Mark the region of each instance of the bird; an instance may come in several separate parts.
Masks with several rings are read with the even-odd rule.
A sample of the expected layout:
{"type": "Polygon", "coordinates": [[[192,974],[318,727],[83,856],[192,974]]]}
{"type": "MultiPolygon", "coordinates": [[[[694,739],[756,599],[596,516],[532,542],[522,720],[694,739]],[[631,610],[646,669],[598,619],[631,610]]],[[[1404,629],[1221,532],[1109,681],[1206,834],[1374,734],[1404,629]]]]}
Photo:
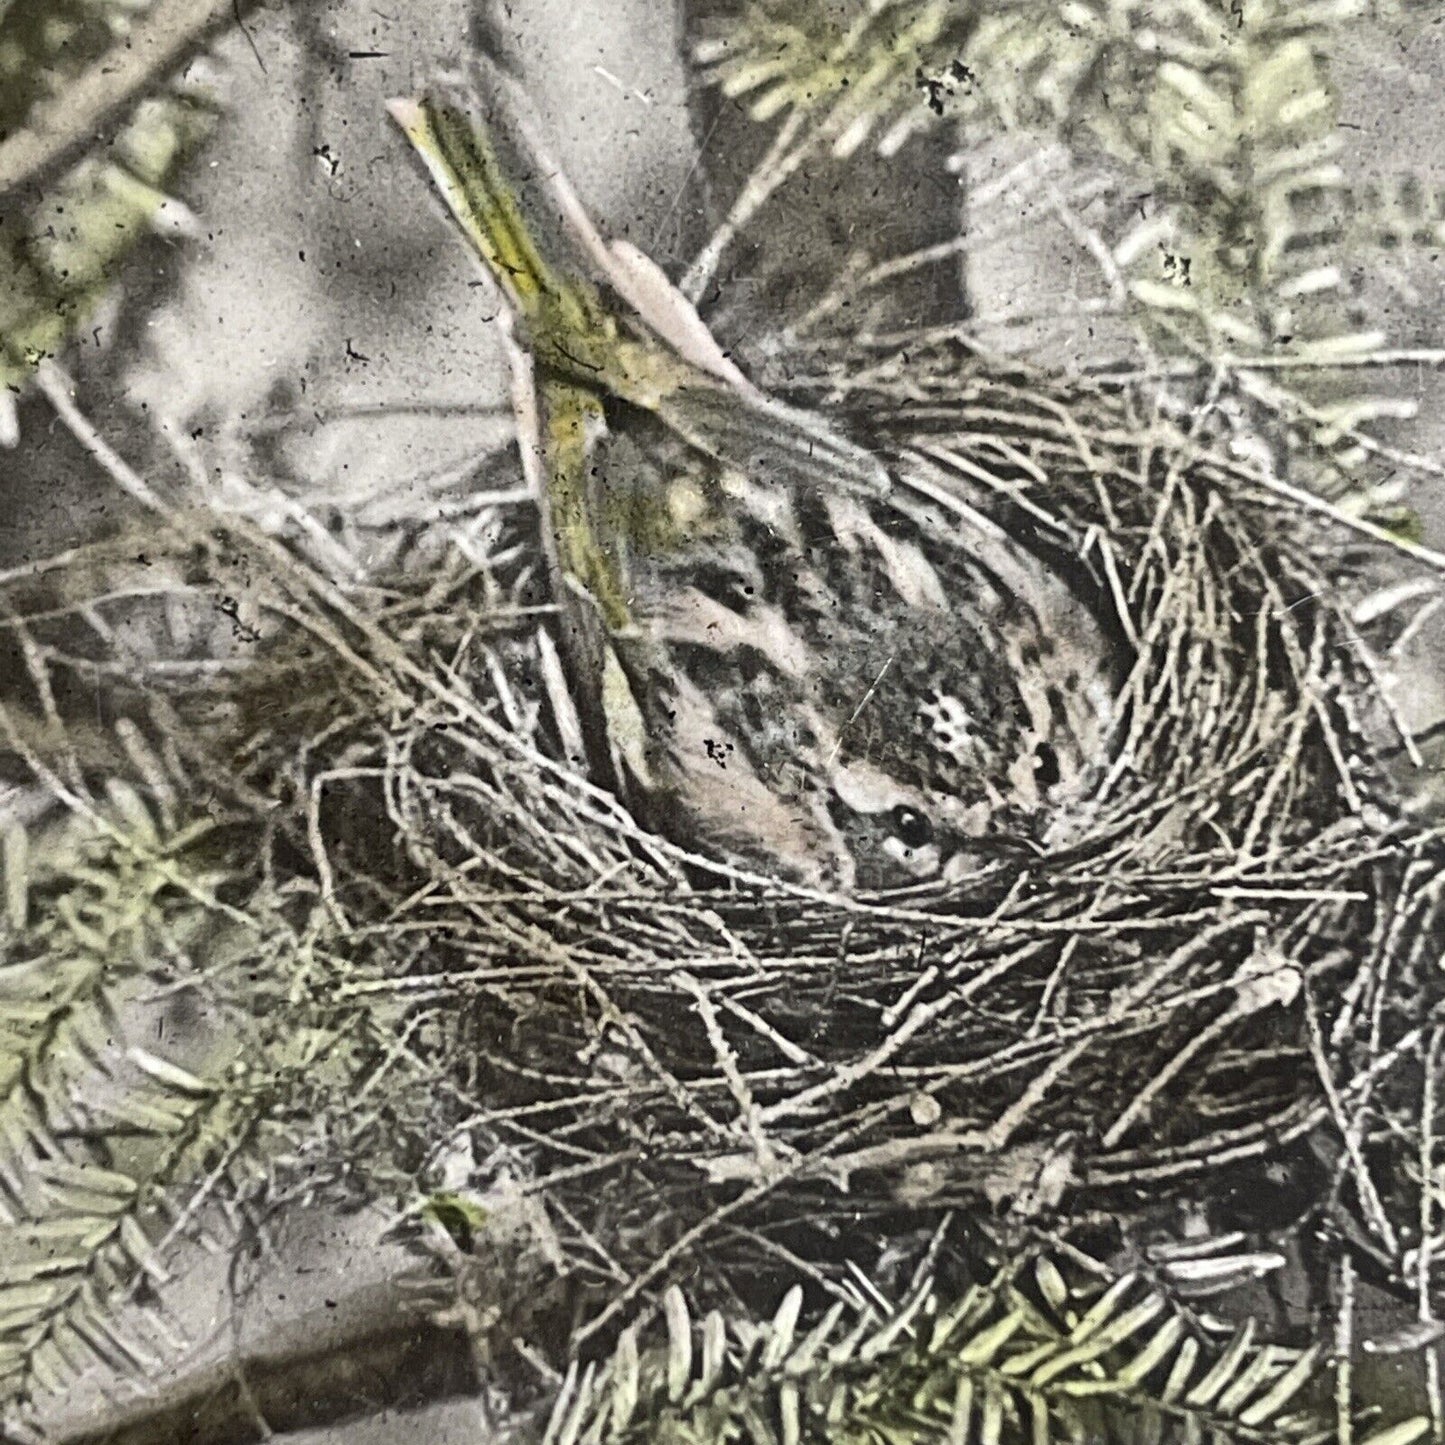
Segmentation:
{"type": "Polygon", "coordinates": [[[882,892],[957,882],[1001,855],[1035,854],[1051,800],[1079,791],[1107,719],[1085,695],[1099,680],[1058,655],[1055,636],[1078,629],[1078,601],[996,526],[952,502],[944,485],[823,414],[761,391],[734,364],[659,266],[630,243],[603,238],[551,156],[517,82],[493,66],[478,66],[388,106],[500,296],[514,347],[519,435],[542,497],[540,533],[567,626],[564,653],[589,747],[589,764],[647,825],[698,853],[799,886],[836,892],[882,892]]]}

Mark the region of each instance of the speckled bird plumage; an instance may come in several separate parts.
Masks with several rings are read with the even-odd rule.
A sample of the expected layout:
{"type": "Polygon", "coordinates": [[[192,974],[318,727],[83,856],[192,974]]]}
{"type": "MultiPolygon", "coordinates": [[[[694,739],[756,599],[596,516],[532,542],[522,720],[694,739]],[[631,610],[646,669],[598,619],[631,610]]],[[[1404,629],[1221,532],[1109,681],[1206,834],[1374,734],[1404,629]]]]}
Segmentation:
{"type": "Polygon", "coordinates": [[[918,459],[873,454],[820,415],[800,412],[755,391],[722,356],[688,306],[644,259],[602,243],[564,189],[562,207],[605,291],[545,263],[494,142],[497,105],[455,85],[393,108],[506,297],[530,370],[522,433],[543,461],[544,523],[559,571],[558,590],[589,614],[577,629],[592,640],[568,654],[592,729],[606,731],[612,781],[646,821],[693,850],[829,890],[881,889],[958,876],[1001,850],[1035,846],[1045,803],[1075,789],[1102,727],[1097,680],[1081,647],[1078,603],[1023,549],[981,519],[972,526],[918,459]]]}

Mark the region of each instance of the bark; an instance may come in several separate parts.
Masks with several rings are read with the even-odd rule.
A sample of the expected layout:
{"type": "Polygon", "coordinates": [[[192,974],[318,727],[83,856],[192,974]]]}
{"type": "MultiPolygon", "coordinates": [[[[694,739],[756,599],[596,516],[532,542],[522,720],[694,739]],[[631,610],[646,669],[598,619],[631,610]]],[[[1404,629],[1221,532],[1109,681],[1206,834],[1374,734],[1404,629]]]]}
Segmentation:
{"type": "Polygon", "coordinates": [[[142,1400],[116,1407],[102,1426],[91,1422],[55,1431],[56,1445],[244,1445],[296,1431],[332,1425],[389,1410],[407,1410],[478,1392],[469,1339],[462,1329],[442,1329],[397,1303],[390,1289],[370,1289],[338,1302],[334,1309],[303,1316],[277,1333],[264,1351],[215,1361],[180,1376],[142,1400]]]}

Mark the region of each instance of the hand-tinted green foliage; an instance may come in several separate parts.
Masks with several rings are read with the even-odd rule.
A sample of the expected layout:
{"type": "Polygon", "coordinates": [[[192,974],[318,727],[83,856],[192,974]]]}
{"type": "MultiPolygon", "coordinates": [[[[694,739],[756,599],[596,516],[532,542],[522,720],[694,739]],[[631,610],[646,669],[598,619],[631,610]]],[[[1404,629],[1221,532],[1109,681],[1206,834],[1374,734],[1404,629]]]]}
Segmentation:
{"type": "MultiPolygon", "coordinates": [[[[16,387],[35,364],[58,351],[86,323],[103,293],[118,281],[122,260],[151,228],[183,229],[188,214],[164,192],[182,162],[205,135],[212,116],[197,99],[157,88],[124,118],[110,143],[89,154],[63,174],[5,197],[0,206],[0,386],[16,387]]],[[[124,44],[136,7],[109,0],[16,0],[0,10],[0,137],[17,134],[45,107],[62,113],[66,89],[115,46],[124,44]]]]}
{"type": "Polygon", "coordinates": [[[824,144],[844,156],[869,143],[888,155],[927,126],[959,123],[965,148],[991,133],[1010,132],[1066,142],[1082,166],[1101,167],[1117,180],[1108,221],[1073,224],[1100,266],[1102,284],[1156,355],[1193,365],[1288,360],[1288,370],[1247,377],[1242,389],[1286,420],[1294,438],[1321,450],[1329,464],[1311,469],[1319,485],[1334,486],[1364,458],[1354,445],[1359,425],[1406,413],[1399,398],[1361,395],[1334,369],[1378,350],[1385,338],[1364,320],[1351,289],[1352,262],[1375,247],[1440,241],[1439,198],[1412,176],[1357,190],[1347,180],[1329,57],[1341,46],[1368,41],[1364,22],[1379,11],[1364,0],[884,0],[748,0],[716,23],[696,52],[701,71],[729,97],[745,100],[760,123],[790,113],[801,127],[796,146],[824,144]]]}
{"type": "MultiPolygon", "coordinates": [[[[836,1303],[813,1327],[800,1326],[803,1290],[795,1286],[771,1321],[725,1320],[715,1312],[697,1327],[676,1288],[665,1298],[666,1338],[644,1346],[630,1329],[602,1370],[568,1376],[545,1437],[545,1445],[662,1442],[672,1445],[709,1445],[721,1441],[918,1445],[944,1440],[960,1445],[1008,1445],[1061,1440],[1127,1445],[1208,1440],[1220,1445],[1301,1445],[1334,1437],[1332,1429],[1310,1400],[1310,1387],[1321,1371],[1322,1351],[1283,1349],[1261,1342],[1253,1320],[1235,1329],[1204,1328],[1188,1309],[1133,1276],[1110,1277],[1106,1271],[1070,1286],[1052,1259],[1018,1259],[951,1299],[926,1282],[894,1309],[878,1299],[836,1303]]],[[[1417,1419],[1384,1434],[1362,1433],[1364,1445],[1419,1439],[1428,1423],[1417,1419]]]]}
{"type": "Polygon", "coordinates": [[[999,0],[988,4],[917,0],[821,5],[808,0],[753,0],[703,45],[698,60],[728,96],[746,97],[759,121],[789,109],[806,113],[837,151],[846,153],[871,140],[886,152],[940,118],[1062,135],[1084,155],[1100,152],[1147,175],[1153,195],[1175,207],[1197,244],[1173,247],[1179,258],[1142,295],[1177,312],[1181,301],[1159,295],[1160,284],[1213,297],[1229,340],[1258,344],[1266,337],[1254,319],[1230,314],[1260,287],[1298,274],[1303,201],[1338,188],[1335,99],[1324,65],[1322,47],[1362,5],[1258,0],[1232,7],[1215,0],[999,0]]]}

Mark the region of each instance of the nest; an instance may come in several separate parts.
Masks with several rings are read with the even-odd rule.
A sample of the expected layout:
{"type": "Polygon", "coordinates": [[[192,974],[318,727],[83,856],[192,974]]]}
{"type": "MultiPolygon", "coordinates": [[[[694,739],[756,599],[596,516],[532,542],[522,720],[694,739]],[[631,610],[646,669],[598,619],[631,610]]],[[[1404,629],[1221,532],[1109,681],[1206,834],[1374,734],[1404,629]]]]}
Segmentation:
{"type": "Polygon", "coordinates": [[[783,1271],[827,1272],[955,1211],[1027,1221],[1126,1210],[1306,1150],[1389,1273],[1403,1271],[1418,1213],[1402,1162],[1417,1152],[1425,1052],[1440,1011],[1440,836],[1404,815],[1388,784],[1389,717],[1347,594],[1379,559],[1288,487],[1213,450],[1194,417],[1165,418],[1129,392],[988,366],[946,349],[863,350],[794,378],[802,399],[847,415],[866,436],[949,468],[980,509],[1065,573],[1118,639],[1120,690],[1113,739],[1045,854],[993,861],[962,882],[891,895],[832,897],[787,885],[652,835],[571,765],[530,506],[483,509],[454,548],[365,586],[332,581],[304,548],[228,517],[182,517],[168,552],[152,535],[143,570],[125,545],[10,586],[11,630],[55,725],[11,744],[52,786],[98,776],[61,719],[104,670],[108,701],[154,743],[103,764],[184,820],[209,815],[204,847],[224,870],[216,929],[264,919],[271,972],[237,978],[272,1045],[308,1029],[333,1041],[325,1065],[274,1066],[253,1107],[300,1138],[319,1115],[353,1172],[369,1159],[427,1179],[464,1139],[483,1172],[508,1172],[545,1205],[552,1268],[584,1283],[581,1341],[678,1278],[737,1295],[783,1271]],[[62,612],[109,632],[88,648],[48,630],[62,612]],[[122,616],[136,642],[126,662],[115,640],[122,616]]]}

